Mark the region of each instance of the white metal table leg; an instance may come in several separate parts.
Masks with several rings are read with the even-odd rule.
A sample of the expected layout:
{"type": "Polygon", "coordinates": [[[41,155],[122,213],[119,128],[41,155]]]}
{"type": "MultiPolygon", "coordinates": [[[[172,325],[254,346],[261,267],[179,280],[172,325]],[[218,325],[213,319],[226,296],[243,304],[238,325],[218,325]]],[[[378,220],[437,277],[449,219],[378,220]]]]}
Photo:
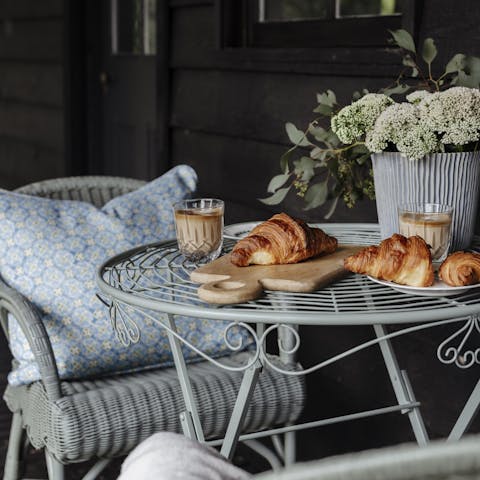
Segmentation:
{"type": "Polygon", "coordinates": [[[168,314],[163,317],[171,331],[167,330],[168,337],[175,365],[181,388],[185,404],[186,411],[180,414],[180,419],[184,434],[190,438],[203,442],[205,439],[190,381],[187,370],[186,364],[181,347],[181,341],[170,331],[177,332],[176,326],[173,315],[168,314]]]}
{"type": "MultiPolygon", "coordinates": [[[[278,331],[279,351],[279,356],[283,363],[291,365],[296,363],[297,359],[297,355],[295,347],[296,341],[291,331],[280,327],[278,331]]],[[[284,447],[283,455],[284,465],[287,466],[294,464],[296,460],[296,431],[292,431],[284,433],[284,447]]],[[[290,326],[298,331],[298,326],[296,325],[290,326]]]]}
{"type": "Polygon", "coordinates": [[[292,431],[284,433],[284,465],[287,466],[294,464],[296,461],[296,431],[292,431]]]}
{"type": "MultiPolygon", "coordinates": [[[[393,348],[389,339],[383,339],[379,344],[384,360],[398,403],[403,404],[416,401],[406,372],[400,370],[393,348]]],[[[420,412],[419,407],[412,407],[408,412],[408,416],[416,439],[419,445],[425,445],[430,441],[420,412]]],[[[376,336],[380,339],[387,334],[383,325],[374,325],[374,329],[376,336]]]]}
{"type": "Polygon", "coordinates": [[[252,396],[262,368],[262,363],[258,360],[245,371],[239,390],[232,414],[229,422],[223,443],[221,449],[221,454],[230,459],[232,458],[248,408],[252,396]]]}
{"type": "Polygon", "coordinates": [[[461,437],[469,427],[471,423],[475,417],[477,413],[480,408],[480,380],[479,380],[467,401],[450,434],[447,440],[457,440],[461,438],[461,437]]]}

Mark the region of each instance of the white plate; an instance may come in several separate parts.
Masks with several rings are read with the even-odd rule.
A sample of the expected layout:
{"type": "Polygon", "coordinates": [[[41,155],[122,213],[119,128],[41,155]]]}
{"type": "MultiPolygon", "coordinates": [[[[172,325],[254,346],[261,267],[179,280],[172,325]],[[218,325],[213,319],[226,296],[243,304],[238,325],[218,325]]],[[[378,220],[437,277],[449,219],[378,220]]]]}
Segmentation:
{"type": "Polygon", "coordinates": [[[392,288],[403,293],[422,296],[450,296],[459,294],[470,289],[480,287],[480,284],[454,287],[447,285],[443,281],[436,279],[431,287],[418,287],[402,285],[393,282],[377,279],[367,275],[368,278],[372,281],[392,288]]]}
{"type": "Polygon", "coordinates": [[[237,239],[242,238],[248,234],[252,229],[260,223],[260,221],[253,222],[246,222],[229,225],[224,227],[224,238],[237,239]]]}

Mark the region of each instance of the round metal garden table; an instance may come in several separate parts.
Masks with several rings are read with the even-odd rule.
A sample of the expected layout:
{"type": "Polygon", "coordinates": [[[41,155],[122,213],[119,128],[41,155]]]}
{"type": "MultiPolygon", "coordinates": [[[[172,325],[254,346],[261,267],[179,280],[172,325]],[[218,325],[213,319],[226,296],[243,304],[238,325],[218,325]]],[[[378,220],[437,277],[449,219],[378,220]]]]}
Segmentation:
{"type": "MultiPolygon", "coordinates": [[[[397,404],[372,410],[248,435],[253,438],[277,432],[286,433],[299,429],[397,411],[408,414],[416,440],[421,444],[428,442],[428,437],[420,411],[406,373],[400,369],[390,341],[394,337],[446,324],[458,324],[458,329],[438,346],[437,353],[439,361],[464,369],[480,365],[480,349],[467,349],[467,340],[473,334],[480,333],[480,289],[473,288],[451,296],[421,296],[404,293],[373,281],[362,275],[351,275],[327,287],[312,293],[294,293],[267,291],[261,299],[241,304],[220,306],[207,304],[199,299],[196,293],[198,286],[188,279],[192,268],[179,253],[175,241],[167,241],[131,249],[108,260],[98,270],[97,283],[108,306],[113,327],[120,341],[127,345],[139,341],[141,326],[130,314],[135,311],[156,322],[167,331],[186,406],[182,422],[185,433],[194,438],[199,438],[201,429],[180,345],[186,344],[207,360],[222,365],[179,336],[175,324],[175,317],[179,315],[232,322],[226,327],[226,333],[234,325],[246,329],[252,338],[251,359],[244,367],[244,377],[228,429],[222,444],[222,453],[230,457],[240,435],[242,420],[262,366],[266,365],[289,375],[307,374],[373,345],[379,345],[397,400],[397,404]],[[301,336],[298,332],[298,325],[330,326],[335,325],[371,325],[375,334],[371,340],[301,371],[284,370],[269,361],[266,351],[266,340],[273,332],[277,333],[280,354],[286,361],[294,356],[301,342],[301,336]],[[401,328],[390,331],[385,327],[400,324],[401,328]]],[[[323,230],[337,238],[340,244],[367,245],[378,244],[380,240],[378,226],[374,224],[318,224],[323,230]]],[[[450,434],[450,439],[458,439],[468,428],[480,405],[480,380],[474,389],[450,434]]],[[[225,252],[235,244],[235,237],[250,230],[254,223],[226,227],[225,252]]],[[[471,249],[480,251],[480,238],[475,237],[471,249]]],[[[239,345],[228,345],[234,350],[239,345]]]]}

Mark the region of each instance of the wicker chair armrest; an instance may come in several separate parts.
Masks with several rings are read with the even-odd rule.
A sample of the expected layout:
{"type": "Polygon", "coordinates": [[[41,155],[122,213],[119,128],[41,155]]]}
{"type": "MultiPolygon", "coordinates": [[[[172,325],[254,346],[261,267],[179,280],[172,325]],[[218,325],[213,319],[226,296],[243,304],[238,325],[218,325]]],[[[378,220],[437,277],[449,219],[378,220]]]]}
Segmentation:
{"type": "Polygon", "coordinates": [[[26,337],[38,365],[42,381],[45,387],[48,398],[53,402],[62,396],[58,372],[53,351],[49,337],[38,311],[32,303],[21,294],[6,284],[0,277],[0,307],[13,315],[20,326],[26,337]]]}

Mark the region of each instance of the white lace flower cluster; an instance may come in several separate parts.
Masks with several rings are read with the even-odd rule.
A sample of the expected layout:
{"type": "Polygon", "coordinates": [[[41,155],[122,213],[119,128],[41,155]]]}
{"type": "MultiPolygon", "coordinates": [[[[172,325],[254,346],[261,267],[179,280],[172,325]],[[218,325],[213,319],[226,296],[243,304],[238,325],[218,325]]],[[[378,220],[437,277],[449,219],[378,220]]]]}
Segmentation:
{"type": "Polygon", "coordinates": [[[479,140],[480,136],[480,90],[464,87],[454,87],[445,91],[432,94],[426,97],[418,104],[422,117],[428,128],[435,132],[440,136],[440,140],[442,144],[464,145],[479,140]]]}
{"type": "Polygon", "coordinates": [[[480,137],[480,91],[476,88],[454,87],[442,92],[431,93],[424,91],[416,91],[407,96],[408,103],[396,103],[387,96],[370,94],[341,110],[332,120],[332,128],[343,143],[350,144],[365,134],[365,145],[372,152],[376,153],[387,150],[400,152],[411,159],[418,159],[429,153],[444,152],[446,145],[460,146],[478,141],[480,137]]]}
{"type": "Polygon", "coordinates": [[[392,99],[386,95],[369,93],[350,105],[343,108],[337,115],[332,118],[332,129],[341,141],[346,144],[354,142],[361,137],[374,126],[376,120],[382,111],[388,106],[394,103],[392,99]]]}
{"type": "Polygon", "coordinates": [[[371,130],[366,134],[365,145],[370,151],[377,153],[386,150],[390,146],[389,144],[395,145],[397,150],[410,158],[420,158],[426,154],[439,151],[440,146],[437,138],[433,131],[429,129],[423,121],[418,106],[410,103],[396,103],[387,108],[380,114],[371,130]]]}

